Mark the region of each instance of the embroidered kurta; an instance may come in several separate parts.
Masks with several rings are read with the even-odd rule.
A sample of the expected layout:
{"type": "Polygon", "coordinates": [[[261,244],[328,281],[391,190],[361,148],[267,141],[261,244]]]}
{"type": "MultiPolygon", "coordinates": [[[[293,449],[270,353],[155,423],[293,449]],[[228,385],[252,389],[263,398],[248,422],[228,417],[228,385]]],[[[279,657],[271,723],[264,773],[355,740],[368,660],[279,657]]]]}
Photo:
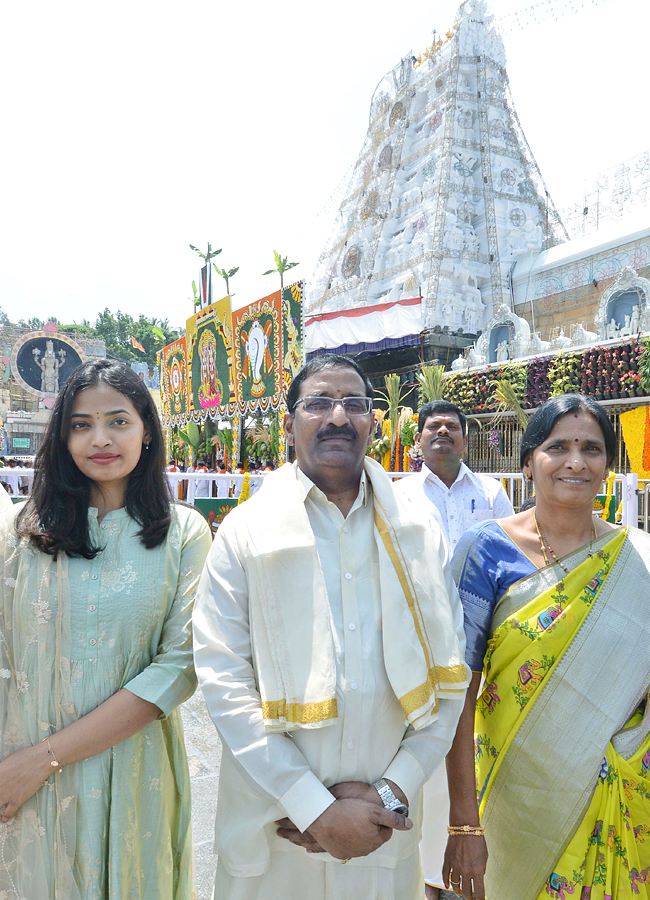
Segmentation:
{"type": "Polygon", "coordinates": [[[99,525],[95,508],[89,511],[90,534],[103,549],[93,560],[60,557],[58,563],[16,538],[11,517],[0,530],[0,561],[4,563],[0,627],[0,756],[38,741],[97,707],[123,687],[159,707],[164,715],[130,739],[90,759],[66,767],[22,807],[12,822],[0,827],[0,896],[4,900],[62,898],[66,900],[190,900],[193,894],[189,775],[178,706],[195,691],[191,637],[191,612],[198,579],[211,541],[205,520],[194,511],[177,505],[166,542],[147,551],[136,536],[139,527],[123,509],[108,513],[99,525]]]}
{"type": "MultiPolygon", "coordinates": [[[[327,729],[299,728],[288,735],[266,732],[252,659],[246,570],[246,542],[235,518],[226,518],[213,545],[199,591],[194,617],[196,667],[207,704],[224,742],[216,827],[216,847],[219,857],[215,895],[221,900],[308,896],[303,885],[310,884],[310,900],[354,895],[391,900],[419,900],[424,891],[417,854],[422,785],[450,746],[465,696],[441,701],[438,720],[418,731],[406,726],[403,711],[389,681],[384,662],[383,643],[391,637],[382,633],[377,546],[374,538],[372,490],[364,474],[357,499],[347,517],[298,469],[298,483],[314,535],[327,590],[335,649],[337,718],[327,729]],[[350,861],[345,867],[326,853],[315,857],[277,836],[274,821],[286,815],[303,831],[334,801],[326,786],[349,780],[371,783],[382,776],[395,781],[409,798],[415,828],[410,832],[396,832],[384,846],[371,855],[350,861]]],[[[464,650],[462,614],[446,560],[447,549],[436,528],[440,540],[439,551],[458,640],[464,650]]]]}

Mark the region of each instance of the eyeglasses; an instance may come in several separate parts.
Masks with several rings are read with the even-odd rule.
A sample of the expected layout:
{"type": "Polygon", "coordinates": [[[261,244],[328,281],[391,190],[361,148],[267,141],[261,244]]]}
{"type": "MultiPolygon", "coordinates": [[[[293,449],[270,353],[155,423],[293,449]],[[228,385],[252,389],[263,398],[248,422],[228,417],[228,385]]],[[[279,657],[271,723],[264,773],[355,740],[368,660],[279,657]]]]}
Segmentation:
{"type": "Polygon", "coordinates": [[[310,396],[298,400],[294,406],[294,410],[297,405],[302,403],[306,412],[313,415],[325,415],[331,412],[336,405],[340,404],[343,408],[346,414],[350,416],[360,416],[369,414],[372,409],[372,399],[369,397],[353,396],[342,398],[333,398],[325,396],[310,396]]]}

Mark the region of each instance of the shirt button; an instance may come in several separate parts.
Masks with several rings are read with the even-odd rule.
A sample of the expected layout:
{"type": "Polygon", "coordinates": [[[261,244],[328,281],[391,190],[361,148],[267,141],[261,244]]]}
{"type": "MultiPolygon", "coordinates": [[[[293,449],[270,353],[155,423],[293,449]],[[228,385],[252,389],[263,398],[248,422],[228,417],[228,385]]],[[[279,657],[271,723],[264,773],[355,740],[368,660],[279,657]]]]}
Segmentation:
{"type": "Polygon", "coordinates": [[[91,638],[89,642],[91,646],[94,646],[96,643],[96,639],[93,638],[92,640],[91,638]]]}
{"type": "Polygon", "coordinates": [[[349,530],[348,526],[344,526],[342,530],[343,530],[343,532],[347,534],[349,531],[349,530]]]}
{"type": "Polygon", "coordinates": [[[95,611],[96,609],[96,605],[90,605],[89,608],[90,611],[95,611]]]}
{"type": "Polygon", "coordinates": [[[355,691],[358,689],[358,685],[356,681],[355,683],[354,681],[350,683],[350,688],[355,691]]]}
{"type": "Polygon", "coordinates": [[[97,575],[99,574],[94,574],[91,576],[92,580],[97,580],[99,576],[97,575]]]}
{"type": "Polygon", "coordinates": [[[345,573],[345,579],[347,580],[351,580],[352,578],[352,574],[348,572],[349,573],[345,573]]]}
{"type": "Polygon", "coordinates": [[[102,524],[101,528],[105,530],[109,527],[105,524],[102,524]]]}
{"type": "Polygon", "coordinates": [[[356,627],[355,623],[349,623],[349,625],[348,627],[350,631],[354,631],[356,628],[356,627]]]}
{"type": "Polygon", "coordinates": [[[348,741],[346,745],[346,747],[348,750],[352,750],[354,746],[352,741],[348,741]]]}

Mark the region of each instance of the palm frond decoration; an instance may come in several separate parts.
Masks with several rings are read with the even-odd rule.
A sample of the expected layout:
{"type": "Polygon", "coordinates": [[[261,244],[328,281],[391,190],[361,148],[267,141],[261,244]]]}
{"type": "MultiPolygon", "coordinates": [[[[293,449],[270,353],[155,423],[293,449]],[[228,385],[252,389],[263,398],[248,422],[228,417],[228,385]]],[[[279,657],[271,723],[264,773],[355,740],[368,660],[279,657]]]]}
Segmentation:
{"type": "Polygon", "coordinates": [[[443,399],[443,381],[444,365],[431,365],[422,367],[421,371],[416,374],[420,387],[420,393],[422,404],[433,401],[443,399]]]}
{"type": "Polygon", "coordinates": [[[215,446],[222,446],[227,450],[229,454],[232,454],[233,440],[233,433],[231,429],[217,429],[216,435],[211,438],[211,443],[215,446]]]}
{"type": "Polygon", "coordinates": [[[391,458],[390,469],[394,471],[396,445],[400,407],[401,402],[408,388],[400,384],[400,376],[395,373],[384,376],[385,387],[384,391],[379,390],[375,393],[387,403],[388,409],[387,411],[391,427],[391,458]]]}
{"type": "Polygon", "coordinates": [[[513,412],[519,425],[525,430],[528,423],[528,419],[515,389],[511,383],[505,379],[496,380],[495,386],[494,397],[498,402],[498,404],[493,421],[494,425],[503,418],[506,412],[513,412]]]}

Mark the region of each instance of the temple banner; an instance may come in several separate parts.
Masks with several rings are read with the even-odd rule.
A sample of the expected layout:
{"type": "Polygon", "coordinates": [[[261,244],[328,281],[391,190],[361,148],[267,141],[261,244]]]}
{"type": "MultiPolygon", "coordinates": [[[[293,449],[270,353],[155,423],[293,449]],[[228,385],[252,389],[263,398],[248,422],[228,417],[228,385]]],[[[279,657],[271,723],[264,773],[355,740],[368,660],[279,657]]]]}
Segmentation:
{"type": "Polygon", "coordinates": [[[194,500],[194,505],[207,521],[210,528],[211,534],[213,539],[219,527],[222,523],[228,513],[238,505],[238,498],[226,498],[220,499],[214,498],[198,499],[194,500]]]}
{"type": "Polygon", "coordinates": [[[228,404],[234,405],[232,369],[232,334],[230,297],[226,297],[200,311],[186,321],[186,329],[188,388],[188,414],[195,420],[204,420],[209,415],[226,414],[228,404]]]}
{"type": "Polygon", "coordinates": [[[187,421],[187,367],[186,338],[182,337],[162,349],[161,380],[161,390],[163,406],[163,424],[182,425],[187,421]]]}
{"type": "Polygon", "coordinates": [[[280,290],[241,309],[232,312],[234,357],[234,383],[237,406],[241,412],[266,412],[270,409],[276,410],[282,401],[283,393],[282,328],[282,312],[280,290]]]}
{"type": "Polygon", "coordinates": [[[288,287],[285,287],[282,293],[282,360],[283,394],[287,391],[291,381],[301,367],[303,359],[302,299],[303,295],[303,282],[298,282],[288,287]]]}

